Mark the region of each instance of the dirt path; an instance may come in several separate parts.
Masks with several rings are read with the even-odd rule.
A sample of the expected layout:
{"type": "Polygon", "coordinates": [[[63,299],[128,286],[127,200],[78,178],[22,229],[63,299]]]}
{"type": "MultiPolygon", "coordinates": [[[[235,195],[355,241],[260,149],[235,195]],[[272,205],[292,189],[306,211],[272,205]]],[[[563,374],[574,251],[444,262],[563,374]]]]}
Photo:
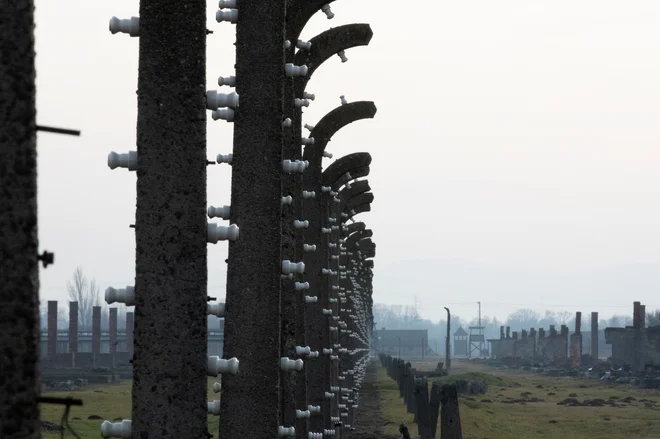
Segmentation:
{"type": "Polygon", "coordinates": [[[398,437],[386,436],[383,431],[383,427],[385,423],[381,408],[381,402],[379,389],[377,385],[376,372],[379,366],[377,361],[371,363],[367,369],[365,379],[360,393],[359,408],[353,426],[356,430],[342,434],[342,439],[398,439],[398,437]]]}

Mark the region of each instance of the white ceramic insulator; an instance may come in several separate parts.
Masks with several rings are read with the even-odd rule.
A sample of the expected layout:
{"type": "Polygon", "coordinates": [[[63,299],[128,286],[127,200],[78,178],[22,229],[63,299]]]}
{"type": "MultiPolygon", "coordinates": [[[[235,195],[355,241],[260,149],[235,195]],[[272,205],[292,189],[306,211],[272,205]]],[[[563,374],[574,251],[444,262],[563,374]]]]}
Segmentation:
{"type": "Polygon", "coordinates": [[[289,118],[287,118],[283,120],[282,125],[284,128],[288,128],[292,126],[292,120],[289,118]]]}
{"type": "Polygon", "coordinates": [[[213,315],[217,317],[224,317],[225,315],[225,303],[215,302],[217,303],[208,303],[207,306],[207,314],[209,315],[213,315]]]}
{"type": "Polygon", "coordinates": [[[304,124],[304,128],[310,131],[312,131],[315,127],[306,123],[304,124]]]}
{"type": "Polygon", "coordinates": [[[340,409],[346,409],[346,405],[342,404],[339,404],[336,406],[340,409]]]}
{"type": "Polygon", "coordinates": [[[330,389],[331,392],[338,392],[340,391],[340,387],[336,386],[331,386],[330,389]]]}
{"type": "Polygon", "coordinates": [[[109,22],[109,29],[112,34],[115,34],[119,32],[128,34],[132,37],[139,37],[139,31],[140,17],[132,17],[128,19],[120,19],[113,16],[109,22]]]}
{"type": "Polygon", "coordinates": [[[308,439],[323,439],[323,433],[312,432],[308,432],[308,439]]]}
{"type": "Polygon", "coordinates": [[[213,400],[215,401],[207,402],[207,410],[208,414],[215,415],[219,415],[220,413],[220,400],[213,400]]]}
{"type": "Polygon", "coordinates": [[[296,263],[288,260],[283,260],[281,266],[283,274],[303,274],[304,272],[305,266],[304,262],[300,262],[296,263]]]}
{"type": "Polygon", "coordinates": [[[298,108],[305,107],[309,107],[310,103],[310,101],[306,99],[302,99],[296,98],[294,100],[294,105],[298,108]]]}
{"type": "Polygon", "coordinates": [[[216,161],[219,165],[221,163],[232,164],[233,158],[233,154],[230,153],[225,155],[221,154],[217,155],[216,160],[216,161]]]}
{"type": "Polygon", "coordinates": [[[329,223],[336,223],[337,221],[337,219],[333,217],[329,217],[328,220],[329,223]]]}
{"type": "Polygon", "coordinates": [[[332,290],[339,290],[340,288],[339,286],[335,285],[333,285],[332,288],[332,290]]]}
{"type": "Polygon", "coordinates": [[[344,63],[348,61],[348,59],[345,54],[345,52],[346,51],[342,50],[337,53],[337,54],[340,58],[342,63],[344,63]]]}
{"type": "MultiPolygon", "coordinates": [[[[345,270],[346,268],[345,266],[341,265],[339,267],[340,270],[345,270]]],[[[335,246],[336,248],[336,243],[335,246]]]]}
{"type": "Polygon", "coordinates": [[[324,429],[324,436],[335,436],[336,431],[331,429],[324,429]]]}
{"type": "Polygon", "coordinates": [[[303,247],[304,252],[312,252],[316,251],[316,245],[314,245],[304,244],[303,247]]]}
{"type": "Polygon", "coordinates": [[[302,173],[307,168],[307,164],[303,161],[296,160],[294,161],[287,159],[282,162],[283,171],[288,174],[295,173],[302,173]]]}
{"type": "Polygon", "coordinates": [[[322,156],[328,158],[333,158],[333,154],[327,151],[323,151],[322,156]]]}
{"type": "Polygon", "coordinates": [[[330,191],[329,194],[334,197],[334,196],[338,195],[338,193],[334,191],[330,191]]]}
{"type": "Polygon", "coordinates": [[[226,77],[220,76],[217,81],[219,86],[229,86],[234,87],[236,84],[236,77],[234,76],[230,76],[226,77]]]}
{"type": "Polygon", "coordinates": [[[332,314],[332,309],[322,309],[323,316],[324,315],[331,316],[332,314]]]}
{"type": "Polygon", "coordinates": [[[295,290],[298,291],[307,290],[311,287],[310,286],[309,282],[295,282],[295,290]]]}
{"type": "Polygon", "coordinates": [[[359,407],[358,406],[357,404],[353,404],[355,405],[351,405],[353,406],[351,407],[355,409],[359,407]]]}
{"type": "Polygon", "coordinates": [[[297,419],[301,419],[310,418],[310,414],[311,414],[309,410],[297,410],[296,408],[296,417],[297,419]]]}
{"type": "Polygon", "coordinates": [[[296,46],[298,49],[310,51],[312,44],[311,42],[307,42],[299,39],[296,44],[296,46]]]}
{"type": "Polygon", "coordinates": [[[309,221],[307,220],[294,220],[294,228],[298,229],[307,228],[309,227],[309,221]]]}
{"type": "Polygon", "coordinates": [[[331,192],[332,188],[329,186],[321,186],[321,192],[325,193],[330,192],[331,192]]]}
{"type": "Polygon", "coordinates": [[[290,427],[278,426],[278,436],[281,437],[295,436],[295,427],[290,427]]]}
{"type": "Polygon", "coordinates": [[[303,96],[301,96],[305,99],[308,99],[312,101],[316,100],[315,99],[315,94],[306,92],[303,92],[303,96]]]}
{"type": "Polygon", "coordinates": [[[321,9],[321,11],[325,14],[328,19],[330,19],[334,18],[334,14],[331,10],[331,8],[329,4],[325,4],[321,9]]]}
{"type": "Polygon", "coordinates": [[[110,304],[115,303],[122,303],[128,306],[135,306],[135,293],[134,286],[127,286],[122,289],[116,289],[112,287],[108,287],[105,291],[105,299],[106,303],[110,304]]]}
{"type": "Polygon", "coordinates": [[[343,412],[339,415],[342,417],[348,417],[349,413],[347,412],[343,412]]]}
{"type": "Polygon", "coordinates": [[[339,256],[337,255],[331,255],[331,259],[334,260],[338,260],[339,258],[339,256]]]}
{"type": "MultiPolygon", "coordinates": [[[[338,327],[334,326],[330,326],[332,327],[329,327],[329,331],[332,332],[336,332],[338,331],[338,327]]],[[[337,316],[332,316],[335,317],[339,317],[337,316]]]]}
{"type": "Polygon", "coordinates": [[[333,232],[331,228],[323,228],[322,227],[321,232],[325,234],[333,232]]]}
{"type": "Polygon", "coordinates": [[[283,356],[280,360],[280,369],[286,372],[295,370],[296,371],[300,371],[303,369],[304,363],[302,359],[293,360],[283,356]]]}
{"type": "Polygon", "coordinates": [[[319,352],[317,351],[312,351],[311,353],[310,351],[309,357],[311,358],[315,358],[319,357],[319,352]]]}
{"type": "Polygon", "coordinates": [[[281,275],[281,278],[286,279],[292,279],[294,278],[293,274],[283,275],[285,274],[281,275]]]}
{"type": "Polygon", "coordinates": [[[295,77],[306,76],[308,72],[308,67],[306,66],[307,65],[297,66],[292,63],[286,63],[285,66],[285,72],[286,76],[291,77],[295,77]]]}
{"type": "Polygon", "coordinates": [[[227,205],[221,207],[209,206],[207,210],[207,214],[209,218],[221,218],[224,220],[230,219],[231,207],[227,205]]]}
{"type": "Polygon", "coordinates": [[[355,216],[356,214],[355,210],[352,209],[350,212],[351,215],[355,216]]]}
{"type": "Polygon", "coordinates": [[[330,298],[329,301],[329,303],[337,303],[337,299],[335,298],[330,298]]]}
{"type": "MultiPolygon", "coordinates": [[[[338,226],[334,225],[332,227],[331,225],[331,229],[332,231],[336,231],[340,228],[338,226]]],[[[333,245],[336,247],[336,244],[333,245]]]]}
{"type": "Polygon", "coordinates": [[[309,355],[311,352],[311,348],[308,346],[296,346],[295,348],[297,356],[298,355],[309,355]]]}
{"type": "Polygon", "coordinates": [[[333,393],[327,392],[326,391],[324,395],[326,399],[330,399],[334,397],[336,395],[333,393]]]}
{"type": "Polygon", "coordinates": [[[236,0],[219,0],[219,7],[220,9],[229,8],[237,8],[238,1],[236,0]]]}
{"type": "Polygon", "coordinates": [[[316,193],[313,191],[303,191],[302,194],[305,199],[315,198],[316,193]]]}
{"type": "Polygon", "coordinates": [[[331,417],[331,422],[339,422],[340,420],[340,418],[338,417],[331,417]]]}
{"type": "Polygon", "coordinates": [[[347,100],[346,100],[344,95],[341,95],[340,97],[341,105],[346,105],[348,103],[347,100]]]}
{"type": "MultiPolygon", "coordinates": [[[[334,343],[333,348],[337,349],[341,348],[341,344],[335,344],[334,343]]],[[[336,390],[339,391],[339,389],[336,390]]]]}
{"type": "Polygon", "coordinates": [[[305,296],[305,303],[317,303],[318,299],[318,297],[316,296],[305,296]]]}
{"type": "Polygon", "coordinates": [[[220,374],[237,374],[239,370],[239,360],[235,357],[228,360],[226,359],[222,359],[217,356],[209,356],[207,362],[207,376],[216,376],[220,374]]]}
{"type": "Polygon", "coordinates": [[[220,109],[212,111],[211,116],[213,120],[224,120],[228,122],[233,122],[235,118],[235,111],[230,108],[222,108],[224,109],[220,109]]]}
{"type": "Polygon", "coordinates": [[[216,393],[220,393],[221,391],[221,383],[217,382],[215,382],[212,387],[213,392],[216,393]]]}
{"type": "Polygon", "coordinates": [[[238,9],[219,9],[216,13],[216,22],[223,22],[236,23],[238,18],[238,9]]]}
{"type": "Polygon", "coordinates": [[[214,90],[208,90],[207,93],[206,108],[210,110],[217,110],[218,108],[225,107],[236,108],[239,104],[239,96],[236,92],[228,93],[220,93],[214,90]]]}
{"type": "Polygon", "coordinates": [[[127,153],[117,153],[113,151],[108,154],[107,162],[109,169],[114,169],[118,167],[126,168],[130,171],[134,171],[137,170],[138,160],[137,151],[130,151],[127,153]]]}
{"type": "MultiPolygon", "coordinates": [[[[339,320],[339,316],[332,316],[332,318],[334,321],[338,321],[339,320]]],[[[333,331],[332,327],[330,330],[333,331]]]]}
{"type": "Polygon", "coordinates": [[[289,40],[285,40],[283,46],[285,49],[289,49],[291,46],[291,41],[289,40]]]}
{"type": "Polygon", "coordinates": [[[326,348],[323,348],[322,351],[323,354],[326,355],[330,355],[334,352],[333,351],[330,347],[330,349],[326,348]]]}
{"type": "Polygon", "coordinates": [[[293,199],[293,197],[289,195],[290,196],[283,196],[281,199],[281,204],[284,205],[289,205],[292,203],[293,199]]]}
{"type": "Polygon", "coordinates": [[[214,223],[208,223],[207,234],[207,242],[215,244],[219,241],[223,240],[234,241],[238,239],[239,235],[239,227],[235,224],[228,226],[220,226],[214,223]]]}
{"type": "Polygon", "coordinates": [[[321,411],[321,407],[319,406],[308,405],[308,407],[307,408],[310,413],[320,413],[321,411]]]}
{"type": "Polygon", "coordinates": [[[307,138],[303,137],[301,140],[302,145],[314,145],[315,143],[315,139],[312,137],[307,138]]]}
{"type": "Polygon", "coordinates": [[[112,438],[131,439],[132,435],[131,420],[123,420],[115,423],[105,420],[101,425],[101,433],[104,438],[112,438]]]}

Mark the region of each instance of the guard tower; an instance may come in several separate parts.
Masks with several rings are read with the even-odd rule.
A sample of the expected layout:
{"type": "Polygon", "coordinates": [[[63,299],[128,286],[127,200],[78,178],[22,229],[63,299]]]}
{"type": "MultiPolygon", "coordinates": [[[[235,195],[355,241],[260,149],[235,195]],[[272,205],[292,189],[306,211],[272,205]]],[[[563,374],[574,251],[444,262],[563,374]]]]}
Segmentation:
{"type": "Polygon", "coordinates": [[[479,306],[478,321],[478,326],[469,326],[469,349],[468,358],[472,358],[476,352],[477,357],[487,356],[486,342],[484,333],[485,327],[481,323],[481,302],[477,302],[479,306]]]}

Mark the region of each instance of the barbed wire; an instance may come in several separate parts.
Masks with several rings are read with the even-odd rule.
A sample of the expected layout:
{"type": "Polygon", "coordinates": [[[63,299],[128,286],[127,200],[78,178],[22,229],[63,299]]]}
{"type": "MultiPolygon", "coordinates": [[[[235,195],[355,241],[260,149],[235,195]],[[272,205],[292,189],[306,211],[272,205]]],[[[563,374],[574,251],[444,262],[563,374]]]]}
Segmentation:
{"type": "Polygon", "coordinates": [[[79,399],[74,399],[70,397],[63,398],[49,397],[38,397],[38,403],[53,404],[64,405],[66,406],[62,417],[60,423],[61,430],[60,431],[60,437],[63,439],[65,431],[68,430],[74,437],[78,439],[82,439],[72,428],[69,424],[69,419],[68,419],[71,406],[83,406],[83,401],[79,399]]]}

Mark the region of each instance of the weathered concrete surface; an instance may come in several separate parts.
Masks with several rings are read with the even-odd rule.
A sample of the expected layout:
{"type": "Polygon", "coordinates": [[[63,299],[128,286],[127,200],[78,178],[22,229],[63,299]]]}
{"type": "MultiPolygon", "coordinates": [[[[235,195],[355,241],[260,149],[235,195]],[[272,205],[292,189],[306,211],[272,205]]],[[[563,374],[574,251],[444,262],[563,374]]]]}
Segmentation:
{"type": "Polygon", "coordinates": [[[206,128],[206,2],[202,0],[185,1],[185,8],[179,0],[141,0],[140,7],[137,146],[138,152],[136,225],[136,299],[134,329],[134,362],[132,426],[134,438],[154,437],[169,438],[207,438],[207,368],[206,311],[207,307],[206,128]]]}
{"type": "Polygon", "coordinates": [[[68,352],[78,352],[78,302],[69,302],[69,331],[68,352]]]}
{"type": "Polygon", "coordinates": [[[0,3],[0,189],[0,297],[0,377],[0,437],[39,438],[38,382],[39,336],[39,298],[37,212],[37,164],[36,139],[34,20],[34,3],[30,0],[8,0],[0,3]]]}
{"type": "Polygon", "coordinates": [[[219,432],[219,438],[250,437],[276,437],[280,421],[280,416],[281,294],[281,204],[283,173],[282,169],[284,76],[285,0],[275,0],[268,2],[241,2],[236,31],[236,91],[240,97],[240,105],[235,115],[232,175],[231,220],[240,227],[240,238],[229,245],[226,304],[224,358],[237,357],[241,363],[239,376],[224,375],[219,432]]]}
{"type": "Polygon", "coordinates": [[[57,341],[57,325],[58,301],[48,301],[47,317],[48,337],[48,358],[53,358],[57,352],[56,353],[57,341]]]}
{"type": "Polygon", "coordinates": [[[132,362],[133,357],[133,353],[134,349],[133,350],[134,336],[134,312],[126,312],[126,325],[125,329],[126,333],[126,349],[128,353],[132,362]]]}
{"type": "Polygon", "coordinates": [[[92,352],[93,362],[96,366],[96,361],[101,352],[100,350],[101,342],[101,306],[92,306],[92,352]]]}

